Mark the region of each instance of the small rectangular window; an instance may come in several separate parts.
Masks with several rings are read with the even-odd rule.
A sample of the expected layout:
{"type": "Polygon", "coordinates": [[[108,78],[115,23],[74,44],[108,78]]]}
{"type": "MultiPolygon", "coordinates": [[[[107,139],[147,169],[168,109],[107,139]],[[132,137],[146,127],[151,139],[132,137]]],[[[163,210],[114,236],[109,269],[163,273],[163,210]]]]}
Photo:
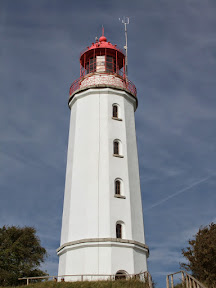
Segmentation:
{"type": "Polygon", "coordinates": [[[120,192],[121,188],[120,190],[121,184],[122,183],[118,180],[116,180],[115,183],[115,193],[116,195],[120,195],[121,193],[120,194],[121,190],[120,192]]]}
{"type": "Polygon", "coordinates": [[[116,224],[116,238],[122,238],[122,225],[120,224],[116,224]]]}
{"type": "Polygon", "coordinates": [[[119,155],[119,143],[116,141],[114,141],[114,154],[119,155]]]}
{"type": "Polygon", "coordinates": [[[113,117],[118,118],[118,106],[117,105],[113,105],[113,117]]]}

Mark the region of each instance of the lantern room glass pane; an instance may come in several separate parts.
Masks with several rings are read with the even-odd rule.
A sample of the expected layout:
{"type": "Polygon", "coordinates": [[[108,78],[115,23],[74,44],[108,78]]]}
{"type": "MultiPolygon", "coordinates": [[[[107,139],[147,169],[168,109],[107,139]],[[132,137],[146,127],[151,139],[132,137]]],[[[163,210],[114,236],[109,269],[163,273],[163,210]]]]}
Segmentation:
{"type": "Polygon", "coordinates": [[[87,74],[95,72],[99,72],[115,73],[119,73],[118,67],[116,67],[116,61],[115,57],[107,55],[97,55],[96,57],[92,57],[88,59],[85,65],[85,69],[86,73],[84,74],[87,74]]]}
{"type": "Polygon", "coordinates": [[[115,69],[114,68],[114,60],[112,56],[107,56],[106,59],[106,71],[109,72],[113,73],[115,69]]]}
{"type": "Polygon", "coordinates": [[[94,59],[93,57],[89,59],[86,65],[86,68],[87,74],[90,73],[94,72],[95,70],[95,57],[94,59]]]}
{"type": "Polygon", "coordinates": [[[101,56],[96,56],[96,71],[99,72],[105,72],[105,55],[101,56]]]}
{"type": "Polygon", "coordinates": [[[89,73],[96,71],[95,70],[94,68],[95,60],[94,58],[90,58],[89,61],[89,73]]]}

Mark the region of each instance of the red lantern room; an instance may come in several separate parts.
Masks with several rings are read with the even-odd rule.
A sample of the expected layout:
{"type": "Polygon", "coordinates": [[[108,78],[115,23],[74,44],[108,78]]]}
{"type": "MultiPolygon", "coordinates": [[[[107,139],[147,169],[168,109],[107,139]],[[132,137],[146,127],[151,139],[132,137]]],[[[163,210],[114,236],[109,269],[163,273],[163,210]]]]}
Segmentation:
{"type": "Polygon", "coordinates": [[[96,87],[110,87],[118,89],[125,90],[130,93],[135,98],[137,93],[135,85],[126,77],[125,68],[125,54],[123,50],[114,45],[107,41],[107,39],[104,35],[104,30],[101,37],[94,43],[93,42],[91,46],[86,48],[81,54],[80,59],[80,78],[73,82],[70,88],[70,93],[69,102],[77,92],[91,88],[96,87]]]}

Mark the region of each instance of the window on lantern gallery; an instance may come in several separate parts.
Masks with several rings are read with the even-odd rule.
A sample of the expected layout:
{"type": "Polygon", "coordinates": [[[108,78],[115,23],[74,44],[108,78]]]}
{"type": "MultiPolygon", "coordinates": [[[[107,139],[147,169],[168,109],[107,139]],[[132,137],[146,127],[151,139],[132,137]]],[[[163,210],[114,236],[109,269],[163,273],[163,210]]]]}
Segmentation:
{"type": "Polygon", "coordinates": [[[118,106],[117,105],[113,105],[113,116],[114,118],[118,118],[118,106]]]}
{"type": "Polygon", "coordinates": [[[122,225],[118,223],[116,225],[116,238],[122,238],[122,225]]]}
{"type": "Polygon", "coordinates": [[[96,72],[105,72],[105,55],[101,55],[103,56],[96,56],[96,72]]]}
{"type": "Polygon", "coordinates": [[[115,140],[113,143],[113,151],[114,149],[113,153],[116,155],[119,155],[119,141],[115,140]]]}
{"type": "Polygon", "coordinates": [[[119,180],[115,180],[115,195],[121,195],[121,181],[119,180]]]}
{"type": "Polygon", "coordinates": [[[115,61],[113,57],[112,56],[108,56],[107,54],[106,61],[106,71],[111,73],[115,72],[115,61]]]}
{"type": "Polygon", "coordinates": [[[90,58],[89,61],[89,72],[94,72],[95,70],[95,66],[94,68],[95,63],[95,59],[94,58],[90,58]]]}
{"type": "Polygon", "coordinates": [[[90,58],[86,65],[86,68],[87,74],[95,71],[95,58],[91,57],[93,58],[90,58]]]}

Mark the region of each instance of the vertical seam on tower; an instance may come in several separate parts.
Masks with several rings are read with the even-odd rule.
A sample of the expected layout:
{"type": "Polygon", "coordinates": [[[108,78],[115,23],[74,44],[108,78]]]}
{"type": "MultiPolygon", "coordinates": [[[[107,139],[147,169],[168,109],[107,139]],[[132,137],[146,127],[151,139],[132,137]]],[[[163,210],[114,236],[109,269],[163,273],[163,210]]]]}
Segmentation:
{"type": "Polygon", "coordinates": [[[100,168],[100,89],[99,91],[99,114],[98,112],[99,117],[98,124],[99,122],[98,126],[99,124],[98,130],[99,128],[98,133],[99,140],[98,149],[98,275],[99,273],[99,184],[100,186],[99,180],[100,176],[99,178],[100,168]]]}
{"type": "MultiPolygon", "coordinates": [[[[127,101],[124,97],[123,99],[124,107],[124,116],[125,136],[124,134],[125,140],[126,160],[126,165],[127,177],[126,177],[128,181],[128,193],[129,207],[128,207],[130,215],[130,229],[131,237],[127,237],[134,240],[133,234],[132,221],[132,217],[131,200],[131,192],[132,194],[131,187],[131,180],[129,174],[129,153],[128,147],[129,143],[128,130],[130,127],[127,123],[128,119],[127,110],[126,112],[127,107],[126,107],[128,102],[127,101]]],[[[135,274],[135,264],[133,260],[133,263],[132,262],[134,272],[135,274]]],[[[134,250],[132,250],[133,255],[133,259],[134,259],[134,250]]],[[[129,223],[128,224],[129,226],[129,223]]]]}

